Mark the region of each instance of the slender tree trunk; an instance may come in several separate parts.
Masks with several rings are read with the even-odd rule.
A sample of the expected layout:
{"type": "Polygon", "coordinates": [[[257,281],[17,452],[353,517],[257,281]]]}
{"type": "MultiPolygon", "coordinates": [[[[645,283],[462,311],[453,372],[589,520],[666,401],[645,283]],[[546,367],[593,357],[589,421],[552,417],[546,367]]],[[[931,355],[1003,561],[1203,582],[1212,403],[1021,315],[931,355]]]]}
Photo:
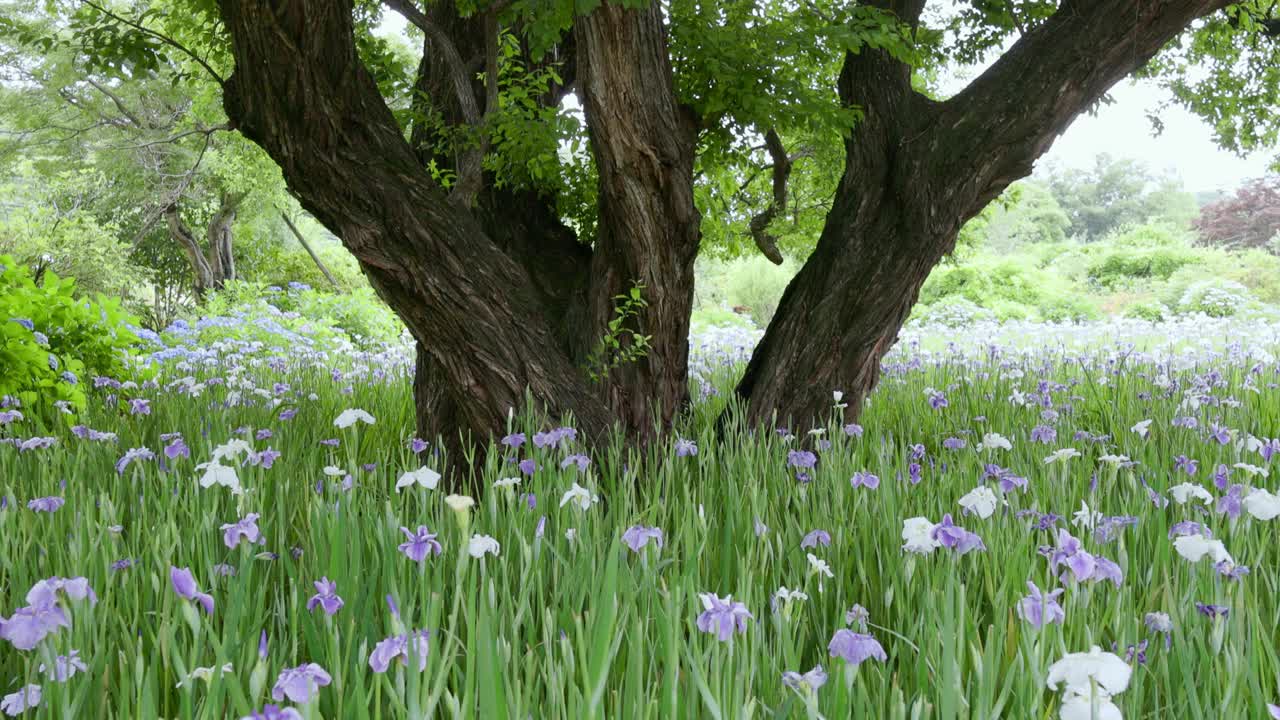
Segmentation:
{"type": "Polygon", "coordinates": [[[166,219],[170,235],[182,248],[193,270],[193,290],[197,302],[203,302],[207,293],[215,287],[215,275],[199,243],[188,227],[183,223],[177,205],[171,205],[162,212],[166,219]]]}
{"type": "Polygon", "coordinates": [[[210,220],[207,229],[209,264],[213,274],[213,289],[220,289],[228,282],[236,279],[233,246],[233,226],[237,216],[238,208],[245,196],[238,194],[222,194],[219,208],[210,220]]]}
{"type": "Polygon", "coordinates": [[[336,290],[340,290],[340,286],[334,277],[315,252],[309,243],[284,211],[280,211],[280,215],[284,222],[295,238],[308,254],[318,268],[330,284],[336,290]]]}

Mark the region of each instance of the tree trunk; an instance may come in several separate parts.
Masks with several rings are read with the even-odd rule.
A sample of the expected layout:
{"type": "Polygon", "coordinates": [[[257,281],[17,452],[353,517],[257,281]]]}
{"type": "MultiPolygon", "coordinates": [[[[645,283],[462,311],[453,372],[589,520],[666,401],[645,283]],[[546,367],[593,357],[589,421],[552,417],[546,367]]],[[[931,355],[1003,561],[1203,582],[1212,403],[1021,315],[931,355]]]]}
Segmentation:
{"type": "Polygon", "coordinates": [[[183,223],[177,205],[170,205],[163,212],[167,222],[170,235],[182,248],[187,257],[193,272],[193,290],[197,302],[203,302],[207,293],[215,287],[215,274],[194,235],[183,223]]]}
{"type": "MultiPolygon", "coordinates": [[[[1223,0],[1174,0],[1136,4],[1131,0],[1104,0],[1088,4],[1065,1],[1057,13],[1024,35],[998,61],[956,97],[938,104],[911,90],[911,69],[882,50],[846,54],[838,89],[843,104],[861,106],[866,114],[846,141],[846,168],[815,252],[789,286],[738,387],[753,422],[777,420],[803,429],[825,423],[833,411],[832,391],[844,391],[843,420],[854,420],[878,379],[881,357],[891,348],[932,267],[953,247],[961,224],[978,213],[1010,183],[1029,174],[1034,163],[1078,114],[1097,102],[1111,86],[1141,66],[1191,22],[1228,4],[1223,0]]],[[[914,25],[923,9],[924,0],[886,0],[876,4],[914,25]]]]}
{"type": "Polygon", "coordinates": [[[222,194],[219,208],[210,220],[207,230],[209,264],[213,277],[213,289],[220,289],[228,282],[236,279],[233,249],[233,227],[237,214],[238,208],[244,197],[240,194],[222,194]]]}
{"type": "Polygon", "coordinates": [[[648,338],[645,355],[609,371],[603,382],[609,406],[625,427],[646,439],[657,428],[666,428],[688,401],[688,339],[694,287],[694,265],[700,238],[700,218],[693,199],[693,164],[697,126],[693,118],[676,100],[660,4],[652,2],[647,8],[632,10],[606,3],[574,23],[578,75],[593,152],[599,172],[599,232],[592,257],[590,311],[591,343],[600,343],[608,330],[620,297],[639,285],[647,307],[629,324],[620,340],[625,349],[637,335],[648,338]]]}

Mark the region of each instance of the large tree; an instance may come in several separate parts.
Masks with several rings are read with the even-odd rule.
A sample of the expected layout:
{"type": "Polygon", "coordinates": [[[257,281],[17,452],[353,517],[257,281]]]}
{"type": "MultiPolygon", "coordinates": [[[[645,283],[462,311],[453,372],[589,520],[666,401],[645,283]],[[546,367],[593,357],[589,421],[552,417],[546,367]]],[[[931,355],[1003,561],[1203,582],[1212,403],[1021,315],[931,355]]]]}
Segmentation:
{"type": "MultiPolygon", "coordinates": [[[[777,259],[775,224],[792,202],[786,186],[795,162],[833,146],[842,169],[816,247],[788,289],[738,388],[753,422],[778,417],[803,425],[830,416],[833,389],[845,392],[845,417],[856,417],[926,275],[953,246],[960,226],[1021,176],[1077,116],[1168,46],[1159,70],[1179,83],[1180,101],[1193,107],[1207,89],[1185,81],[1205,47],[1181,39],[1264,33],[1271,8],[1222,0],[1109,0],[963,4],[926,16],[925,0],[877,0],[859,5],[834,2],[479,0],[383,0],[385,7],[351,0],[218,0],[216,18],[194,0],[188,14],[206,27],[202,42],[230,41],[202,55],[220,82],[229,123],[278,161],[293,195],[349,247],[376,288],[403,319],[420,346],[415,392],[422,433],[494,433],[528,397],[551,413],[571,412],[585,433],[601,437],[616,420],[640,439],[672,420],[686,402],[689,321],[707,181],[746,188],[753,179],[724,168],[756,166],[770,182],[766,200],[742,223],[763,252],[777,259]],[[370,30],[386,7],[403,16],[423,40],[421,63],[407,84],[385,71],[370,30]],[[929,76],[943,63],[973,61],[1008,48],[960,93],[940,101],[927,93],[929,76]],[[589,145],[577,145],[564,100],[571,91],[579,98],[589,145]]],[[[1236,138],[1267,138],[1272,116],[1252,108],[1236,138]]],[[[1253,55],[1275,56],[1265,41],[1253,55]]]]}

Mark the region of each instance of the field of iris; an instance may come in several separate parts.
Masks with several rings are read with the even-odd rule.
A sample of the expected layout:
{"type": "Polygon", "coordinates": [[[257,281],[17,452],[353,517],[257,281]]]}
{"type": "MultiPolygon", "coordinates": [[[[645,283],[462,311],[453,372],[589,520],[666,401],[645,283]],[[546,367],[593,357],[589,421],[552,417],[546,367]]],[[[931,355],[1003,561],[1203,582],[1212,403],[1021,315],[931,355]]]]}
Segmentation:
{"type": "Polygon", "coordinates": [[[639,456],[614,448],[588,455],[567,425],[520,416],[484,460],[483,493],[450,498],[437,474],[448,460],[414,436],[406,351],[307,350],[297,342],[221,341],[202,348],[171,341],[136,378],[84,378],[94,389],[84,414],[48,419],[12,406],[0,410],[0,704],[6,714],[40,718],[674,718],[1244,718],[1279,717],[1280,685],[1276,470],[1280,459],[1280,323],[1200,318],[1157,326],[1134,320],[1095,325],[911,329],[891,355],[860,425],[713,434],[752,335],[713,330],[695,338],[694,406],[670,441],[639,456]]]}

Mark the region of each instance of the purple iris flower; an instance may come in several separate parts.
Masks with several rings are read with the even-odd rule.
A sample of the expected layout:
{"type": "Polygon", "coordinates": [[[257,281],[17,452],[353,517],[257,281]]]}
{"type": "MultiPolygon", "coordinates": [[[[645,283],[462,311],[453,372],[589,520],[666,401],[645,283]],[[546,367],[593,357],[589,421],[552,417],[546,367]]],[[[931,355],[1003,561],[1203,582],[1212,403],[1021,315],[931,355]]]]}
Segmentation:
{"type": "Polygon", "coordinates": [[[1029,435],[1032,442],[1038,442],[1044,444],[1050,444],[1056,441],[1057,433],[1056,429],[1051,426],[1042,424],[1034,427],[1029,435]]]}
{"type": "Polygon", "coordinates": [[[949,450],[958,450],[963,449],[967,446],[967,442],[965,439],[957,437],[949,437],[944,439],[942,443],[943,448],[949,450]]]}
{"type": "Polygon", "coordinates": [[[399,661],[401,665],[409,666],[411,652],[417,657],[419,672],[426,671],[429,648],[429,632],[425,629],[408,634],[403,634],[389,637],[376,644],[368,660],[371,669],[376,673],[385,673],[394,661],[399,661]],[[412,639],[413,647],[409,647],[412,639]]]}
{"type": "Polygon", "coordinates": [[[523,445],[526,441],[526,435],[523,433],[513,433],[505,436],[501,439],[501,444],[512,449],[516,449],[523,445]]]}
{"type": "Polygon", "coordinates": [[[272,690],[272,698],[277,701],[281,701],[286,698],[295,703],[304,704],[311,701],[321,687],[328,686],[331,682],[331,676],[319,665],[315,663],[309,663],[293,668],[287,668],[280,673],[272,690]]]}
{"type": "Polygon", "coordinates": [[[727,642],[731,640],[735,630],[739,633],[746,633],[748,619],[754,619],[752,615],[743,603],[733,601],[731,595],[721,598],[712,593],[700,593],[700,597],[704,610],[697,618],[697,627],[703,632],[715,634],[721,642],[727,642]]]}
{"type": "Polygon", "coordinates": [[[856,666],[869,659],[876,659],[882,662],[887,661],[887,655],[879,642],[870,634],[857,633],[843,628],[836,631],[829,643],[828,649],[831,657],[841,658],[851,665],[856,666]]]}
{"type": "Polygon", "coordinates": [[[586,455],[580,454],[573,454],[566,457],[561,463],[561,469],[567,468],[571,465],[575,465],[581,471],[585,471],[590,464],[590,460],[586,455]]]}
{"type": "Polygon", "coordinates": [[[872,473],[864,471],[857,471],[850,480],[850,483],[853,488],[861,487],[865,487],[872,490],[877,489],[880,483],[880,478],[872,473]]]}
{"type": "Polygon", "coordinates": [[[1207,527],[1195,521],[1186,520],[1178,522],[1170,526],[1168,534],[1169,540],[1178,536],[1200,534],[1207,538],[1213,538],[1212,531],[1207,527]]]}
{"type": "Polygon", "coordinates": [[[1216,511],[1220,514],[1227,514],[1229,518],[1234,519],[1238,518],[1242,511],[1242,504],[1244,489],[1242,485],[1238,484],[1232,484],[1226,495],[1218,498],[1216,505],[1216,511]]]}
{"type": "Polygon", "coordinates": [[[787,687],[797,690],[807,687],[810,692],[815,692],[823,686],[828,680],[828,675],[822,666],[818,665],[808,672],[803,674],[793,671],[787,671],[782,674],[782,683],[787,687]]]}
{"type": "Polygon", "coordinates": [[[949,403],[944,393],[941,392],[934,389],[930,389],[927,391],[928,399],[928,403],[931,408],[935,410],[939,410],[948,407],[949,403]]]}
{"type": "Polygon", "coordinates": [[[935,526],[931,532],[931,538],[943,546],[954,550],[959,554],[963,555],[972,550],[986,550],[984,543],[978,535],[954,524],[950,513],[943,515],[942,522],[935,526]]]}
{"type": "Polygon", "coordinates": [[[163,448],[164,455],[171,460],[179,457],[190,458],[190,451],[183,438],[179,435],[163,448]]]}
{"type": "Polygon", "coordinates": [[[1199,424],[1197,418],[1190,416],[1182,416],[1176,417],[1171,421],[1171,426],[1187,429],[1193,429],[1197,428],[1199,424]]]}
{"type": "Polygon", "coordinates": [[[278,415],[278,419],[281,421],[288,421],[295,417],[298,411],[296,408],[289,408],[281,411],[278,415]]]}
{"type": "Polygon", "coordinates": [[[814,548],[818,546],[829,546],[831,543],[831,536],[827,531],[819,529],[815,529],[806,534],[802,540],[800,546],[802,549],[807,548],[814,548]]]}
{"type": "Polygon", "coordinates": [[[915,462],[911,462],[908,467],[909,480],[914,486],[920,483],[922,479],[922,468],[920,464],[915,462]]]}
{"type": "Polygon", "coordinates": [[[130,411],[132,415],[150,415],[151,411],[150,403],[148,400],[141,398],[134,398],[129,401],[130,407],[130,411]]]}
{"type": "Polygon", "coordinates": [[[1225,491],[1229,484],[1229,478],[1231,471],[1227,465],[1223,464],[1218,464],[1215,469],[1214,476],[1214,483],[1218,490],[1225,491]]]}
{"type": "Polygon", "coordinates": [[[215,608],[215,601],[211,595],[200,592],[191,571],[187,568],[178,568],[171,565],[170,571],[171,586],[175,593],[185,599],[198,602],[209,615],[213,615],[215,608]]]}
{"type": "Polygon", "coordinates": [[[399,545],[398,549],[415,562],[422,562],[429,554],[433,553],[438,557],[442,552],[442,546],[437,539],[437,534],[430,533],[426,525],[419,525],[416,532],[412,532],[406,527],[400,527],[401,531],[409,540],[399,545]]]}
{"type": "Polygon", "coordinates": [[[228,548],[235,550],[242,538],[250,543],[258,543],[261,539],[261,534],[257,522],[260,515],[256,513],[250,513],[244,518],[232,524],[224,524],[219,527],[224,533],[224,542],[228,548]]]}
{"type": "Polygon", "coordinates": [[[813,452],[802,450],[792,450],[788,452],[787,463],[789,467],[804,469],[810,469],[816,466],[817,461],[817,457],[813,452]]]}
{"type": "Polygon", "coordinates": [[[1035,583],[1027,580],[1027,586],[1030,591],[1029,595],[1021,599],[1017,607],[1017,612],[1022,619],[1038,629],[1047,624],[1056,623],[1061,624],[1065,618],[1065,611],[1056,599],[1063,594],[1064,589],[1060,588],[1044,594],[1035,583]]]}
{"type": "Polygon", "coordinates": [[[33,499],[26,504],[28,508],[36,512],[53,513],[62,507],[65,503],[65,499],[58,496],[49,496],[47,497],[37,498],[33,499]]]}
{"type": "Polygon", "coordinates": [[[852,423],[844,425],[843,430],[846,436],[861,438],[863,435],[864,430],[862,426],[856,423],[852,423]]]}
{"type": "Polygon", "coordinates": [[[419,454],[426,450],[429,445],[426,441],[416,437],[411,439],[409,447],[412,453],[419,454]]]}
{"type": "Polygon", "coordinates": [[[1251,571],[1248,566],[1240,565],[1236,565],[1228,561],[1224,560],[1214,565],[1219,574],[1229,579],[1239,581],[1246,575],[1251,571]]]}
{"type": "Polygon", "coordinates": [[[682,438],[678,438],[675,444],[675,453],[677,457],[697,456],[698,452],[698,447],[694,441],[682,438]]]}
{"type": "Polygon", "coordinates": [[[324,439],[318,442],[321,445],[331,447],[338,447],[340,444],[340,440],[335,438],[331,438],[329,439],[324,439]]]}
{"type": "Polygon", "coordinates": [[[1196,602],[1197,611],[1212,619],[1216,619],[1220,617],[1224,618],[1228,616],[1230,611],[1229,607],[1220,605],[1207,604],[1196,602]]]}
{"type": "Polygon", "coordinates": [[[537,466],[536,462],[531,458],[527,458],[520,461],[518,467],[522,474],[526,476],[531,476],[536,472],[537,466]]]}
{"type": "Polygon", "coordinates": [[[1132,516],[1107,516],[1097,523],[1094,530],[1094,540],[1099,544],[1107,544],[1116,540],[1124,527],[1135,526],[1139,523],[1139,518],[1132,516]]]}
{"type": "Polygon", "coordinates": [[[115,464],[115,468],[118,475],[122,475],[127,467],[135,461],[153,460],[156,457],[152,451],[144,447],[129,449],[115,464]]]}
{"type": "Polygon", "coordinates": [[[1189,476],[1194,476],[1198,470],[1198,461],[1194,459],[1190,458],[1185,455],[1179,455],[1175,457],[1175,468],[1184,472],[1189,476]]]}
{"type": "Polygon", "coordinates": [[[32,650],[48,635],[61,627],[70,627],[70,623],[62,608],[56,604],[47,603],[20,608],[7,620],[0,618],[0,638],[8,641],[18,650],[32,650]]]}
{"type": "Polygon", "coordinates": [[[282,456],[282,453],[269,446],[255,456],[256,463],[264,469],[270,469],[276,460],[282,456]]]}
{"type": "Polygon", "coordinates": [[[625,531],[622,536],[622,541],[634,552],[639,552],[652,540],[660,551],[664,544],[664,537],[663,532],[660,528],[635,525],[625,531]]]}
{"type": "Polygon", "coordinates": [[[260,634],[258,649],[259,658],[264,661],[267,659],[269,646],[268,643],[268,635],[265,629],[263,629],[260,634]]]}
{"type": "Polygon", "coordinates": [[[331,581],[326,577],[322,577],[322,579],[313,583],[317,593],[308,600],[306,608],[309,612],[313,612],[316,606],[320,606],[328,616],[334,616],[345,604],[342,598],[336,594],[336,582],[331,581]]]}
{"type": "Polygon", "coordinates": [[[1280,438],[1272,438],[1263,442],[1259,449],[1259,451],[1264,461],[1270,463],[1273,458],[1280,457],[1280,438]]]}
{"type": "Polygon", "coordinates": [[[1209,437],[1217,442],[1221,445],[1225,445],[1229,443],[1231,438],[1230,429],[1224,426],[1213,423],[1210,428],[1209,437]]]}

